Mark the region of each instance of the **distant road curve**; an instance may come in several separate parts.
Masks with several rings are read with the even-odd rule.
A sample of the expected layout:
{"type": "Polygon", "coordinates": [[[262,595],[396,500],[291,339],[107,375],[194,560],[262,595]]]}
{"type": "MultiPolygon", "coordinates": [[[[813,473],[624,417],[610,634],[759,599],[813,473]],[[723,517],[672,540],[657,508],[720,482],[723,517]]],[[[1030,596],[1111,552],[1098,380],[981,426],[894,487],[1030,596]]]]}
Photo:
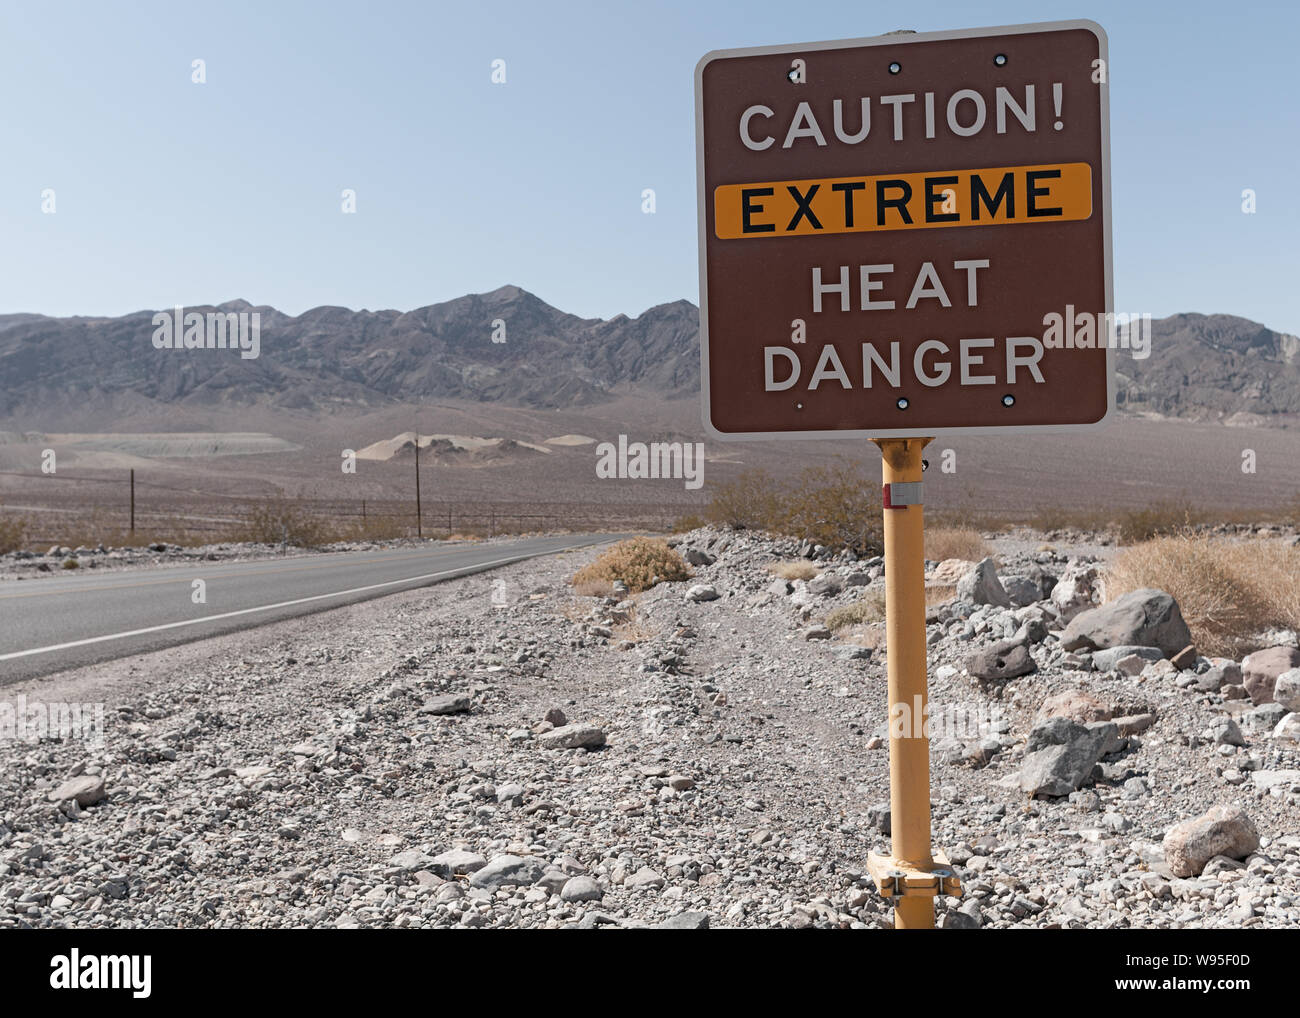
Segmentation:
{"type": "Polygon", "coordinates": [[[490,543],[313,555],[232,563],[199,562],[147,570],[127,570],[0,584],[0,685],[240,630],[419,587],[540,556],[606,543],[622,535],[566,535],[490,543]],[[205,581],[206,603],[194,604],[191,595],[194,579],[205,581]]]}

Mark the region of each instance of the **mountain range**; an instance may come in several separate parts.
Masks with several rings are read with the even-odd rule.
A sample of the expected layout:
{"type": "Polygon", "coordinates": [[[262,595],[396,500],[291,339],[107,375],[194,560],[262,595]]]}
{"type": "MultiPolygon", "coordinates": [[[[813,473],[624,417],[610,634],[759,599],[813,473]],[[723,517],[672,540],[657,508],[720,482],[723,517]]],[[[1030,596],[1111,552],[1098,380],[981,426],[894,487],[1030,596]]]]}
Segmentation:
{"type": "MultiPolygon", "coordinates": [[[[359,412],[441,398],[537,409],[589,408],[629,394],[676,400],[693,397],[699,386],[698,308],[685,299],[651,308],[635,318],[585,319],[561,311],[515,285],[405,312],[319,307],[294,316],[239,300],[215,306],[186,307],[186,311],[257,312],[261,320],[261,355],[249,360],[230,350],[172,351],[152,348],[153,311],[141,311],[117,317],[50,317],[33,314],[0,315],[0,422],[14,428],[56,426],[63,414],[92,415],[108,430],[118,417],[172,407],[202,412],[257,408],[321,414],[359,412]]],[[[1150,357],[1139,361],[1119,352],[1118,389],[1121,408],[1166,416],[1245,423],[1283,423],[1300,412],[1300,340],[1241,317],[1188,313],[1153,321],[1150,357]]]]}

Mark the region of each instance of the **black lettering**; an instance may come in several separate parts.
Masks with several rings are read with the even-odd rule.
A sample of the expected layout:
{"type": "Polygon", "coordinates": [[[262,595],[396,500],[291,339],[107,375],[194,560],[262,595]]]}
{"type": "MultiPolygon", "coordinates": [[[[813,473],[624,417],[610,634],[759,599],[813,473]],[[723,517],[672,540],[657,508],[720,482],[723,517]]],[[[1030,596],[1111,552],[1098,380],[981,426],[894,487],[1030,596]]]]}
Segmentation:
{"type": "Polygon", "coordinates": [[[770,196],[774,194],[774,188],[745,188],[741,190],[742,200],[742,233],[775,232],[776,228],[774,224],[752,224],[751,215],[755,213],[763,213],[764,205],[752,203],[751,198],[756,197],[770,196]]]}
{"type": "Polygon", "coordinates": [[[977,222],[980,218],[980,203],[982,202],[990,215],[996,216],[998,209],[1005,199],[1007,219],[1015,218],[1014,182],[1013,174],[1009,172],[1004,174],[995,195],[991,196],[986,189],[983,180],[977,172],[971,175],[971,220],[977,222]]]}
{"type": "Polygon", "coordinates": [[[890,207],[895,208],[899,213],[904,224],[911,225],[913,221],[908,210],[907,205],[911,198],[912,192],[910,185],[904,180],[898,179],[877,179],[876,187],[877,226],[885,226],[885,210],[890,207]],[[889,188],[894,188],[902,191],[902,196],[898,198],[886,198],[885,191],[889,188]]]}
{"type": "Polygon", "coordinates": [[[1048,194],[1050,189],[1035,187],[1037,178],[1058,178],[1062,175],[1059,169],[1052,170],[1030,171],[1026,172],[1027,193],[1027,217],[1043,217],[1060,216],[1064,213],[1061,207],[1038,209],[1035,202],[1037,197],[1048,194]]]}
{"type": "Polygon", "coordinates": [[[857,181],[856,182],[832,184],[831,190],[837,192],[844,192],[844,226],[851,229],[854,225],[853,195],[856,191],[865,189],[865,182],[857,181]]]}
{"type": "Polygon", "coordinates": [[[955,191],[946,190],[936,195],[934,189],[936,185],[950,185],[958,182],[958,176],[946,176],[944,177],[925,177],[925,222],[946,222],[955,221],[960,218],[958,213],[935,213],[934,205],[945,200],[949,194],[955,195],[955,191]]]}
{"type": "Polygon", "coordinates": [[[787,190],[795,200],[798,206],[797,210],[786,228],[787,232],[793,231],[799,222],[801,218],[806,218],[814,229],[821,230],[822,226],[810,208],[810,202],[819,189],[820,184],[813,184],[806,195],[801,195],[796,187],[787,185],[787,190]]]}

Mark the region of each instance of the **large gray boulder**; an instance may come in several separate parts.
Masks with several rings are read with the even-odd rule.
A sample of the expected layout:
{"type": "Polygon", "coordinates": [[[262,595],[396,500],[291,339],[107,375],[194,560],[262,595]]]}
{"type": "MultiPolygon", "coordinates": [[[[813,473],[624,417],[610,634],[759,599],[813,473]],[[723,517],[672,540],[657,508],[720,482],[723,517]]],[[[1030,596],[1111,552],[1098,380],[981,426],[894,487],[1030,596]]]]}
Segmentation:
{"type": "Polygon", "coordinates": [[[1255,705],[1275,702],[1275,687],[1279,676],[1300,666],[1300,650],[1289,646],[1274,646],[1250,654],[1243,659],[1241,667],[1245,687],[1255,705]]]}
{"type": "Polygon", "coordinates": [[[546,749],[574,749],[578,748],[593,749],[605,746],[606,736],[603,730],[590,724],[570,724],[542,734],[537,741],[546,749]]]}
{"type": "Polygon", "coordinates": [[[1163,840],[1165,859],[1175,877],[1186,878],[1200,875],[1208,862],[1216,856],[1225,856],[1231,859],[1242,859],[1254,852],[1259,846],[1259,836],[1253,821],[1236,805],[1216,805],[1203,815],[1177,824],[1167,832],[1163,840]]]}
{"type": "Polygon", "coordinates": [[[1158,647],[1167,658],[1176,654],[1191,643],[1191,635],[1174,598],[1165,592],[1149,588],[1144,588],[1127,593],[1114,601],[1083,612],[1073,618],[1062,633],[1061,645],[1064,650],[1094,650],[1130,645],[1158,647]]]}
{"type": "Polygon", "coordinates": [[[546,869],[542,859],[507,854],[498,856],[472,874],[468,882],[475,887],[494,889],[506,886],[529,886],[540,880],[546,869]]]}
{"type": "Polygon", "coordinates": [[[967,659],[966,666],[969,673],[982,682],[1002,681],[1034,672],[1036,665],[1025,644],[1014,640],[1006,640],[972,652],[967,659]]]}
{"type": "Polygon", "coordinates": [[[1109,721],[1082,724],[1058,715],[1035,724],[1027,739],[1025,756],[1019,775],[1019,787],[1032,795],[1063,796],[1082,787],[1090,778],[1094,767],[1102,756],[1119,748],[1121,744],[1117,726],[1109,721]]]}
{"type": "Polygon", "coordinates": [[[956,593],[958,600],[978,605],[989,604],[1005,607],[1011,607],[1011,601],[1000,581],[992,558],[986,557],[958,581],[956,593]]]}
{"type": "Polygon", "coordinates": [[[1300,668],[1294,668],[1279,675],[1276,680],[1273,691],[1274,701],[1280,704],[1289,711],[1295,712],[1300,711],[1300,668]]]}

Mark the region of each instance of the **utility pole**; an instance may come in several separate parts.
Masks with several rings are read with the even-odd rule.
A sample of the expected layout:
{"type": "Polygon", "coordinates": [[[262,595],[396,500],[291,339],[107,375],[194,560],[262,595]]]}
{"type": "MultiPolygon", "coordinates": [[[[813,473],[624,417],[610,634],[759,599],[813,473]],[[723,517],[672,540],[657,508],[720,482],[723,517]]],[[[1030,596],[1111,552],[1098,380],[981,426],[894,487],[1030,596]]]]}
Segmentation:
{"type": "Polygon", "coordinates": [[[135,473],[133,467],[130,471],[130,532],[133,534],[135,530],[135,473]]]}
{"type": "Polygon", "coordinates": [[[417,538],[422,539],[422,519],[419,464],[419,435],[417,429],[415,436],[415,479],[417,514],[417,538]]]}

